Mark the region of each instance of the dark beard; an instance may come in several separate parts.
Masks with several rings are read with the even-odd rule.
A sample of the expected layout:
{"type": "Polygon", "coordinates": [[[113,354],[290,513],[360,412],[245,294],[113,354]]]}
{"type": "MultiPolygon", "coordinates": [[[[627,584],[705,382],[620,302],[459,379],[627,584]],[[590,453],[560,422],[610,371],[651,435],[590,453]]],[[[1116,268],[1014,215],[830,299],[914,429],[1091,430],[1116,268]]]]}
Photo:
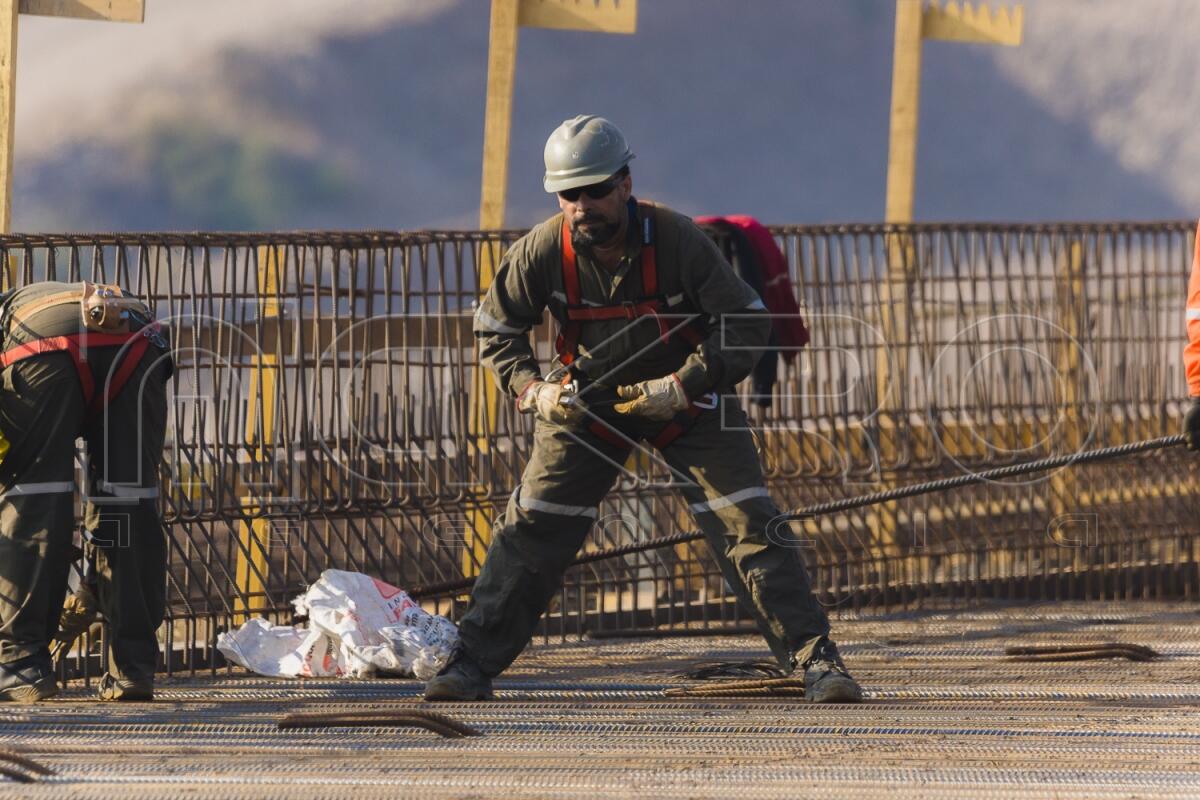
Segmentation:
{"type": "MultiPolygon", "coordinates": [[[[578,251],[588,252],[595,246],[604,244],[612,240],[615,235],[620,231],[620,222],[603,223],[590,230],[584,230],[581,226],[571,225],[571,238],[574,249],[578,251]]],[[[601,223],[601,220],[590,219],[585,221],[595,223],[601,223]]]]}

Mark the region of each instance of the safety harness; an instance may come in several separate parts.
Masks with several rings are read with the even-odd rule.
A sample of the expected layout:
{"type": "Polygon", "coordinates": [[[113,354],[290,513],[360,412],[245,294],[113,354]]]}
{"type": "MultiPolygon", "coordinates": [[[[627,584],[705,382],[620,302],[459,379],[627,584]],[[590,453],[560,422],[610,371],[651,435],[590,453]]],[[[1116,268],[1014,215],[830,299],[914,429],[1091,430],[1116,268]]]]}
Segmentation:
{"type": "MultiPolygon", "coordinates": [[[[655,223],[654,206],[640,202],[636,207],[640,212],[643,239],[640,260],[642,283],[642,298],[611,305],[585,304],[582,299],[576,254],[571,238],[568,220],[564,217],[561,230],[562,272],[565,297],[565,317],[555,343],[558,359],[567,369],[562,383],[568,384],[579,379],[572,367],[578,357],[579,340],[583,325],[587,323],[623,319],[630,321],[643,317],[654,317],[658,325],[661,341],[666,344],[677,334],[695,348],[706,338],[696,321],[690,321],[672,328],[663,315],[682,301],[682,296],[668,297],[659,293],[655,247],[655,223]]],[[[688,430],[702,412],[717,407],[717,397],[714,392],[694,401],[648,441],[658,449],[664,448],[688,430]]],[[[613,427],[593,417],[588,424],[588,430],[604,441],[627,450],[631,448],[630,440],[613,427]]]]}
{"type": "Polygon", "coordinates": [[[153,341],[165,350],[165,343],[159,324],[148,319],[138,319],[141,325],[134,330],[129,323],[132,306],[118,289],[105,295],[103,286],[98,293],[93,284],[86,284],[83,291],[76,290],[54,294],[13,309],[4,326],[27,319],[36,313],[51,307],[69,304],[81,306],[86,329],[81,333],[37,339],[0,351],[0,368],[40,355],[61,352],[69,353],[76,369],[88,414],[93,415],[103,410],[120,392],[131,378],[153,341]],[[94,376],[85,356],[85,347],[123,347],[117,366],[102,395],[97,395],[94,376]],[[102,325],[112,330],[93,329],[102,325]]]}

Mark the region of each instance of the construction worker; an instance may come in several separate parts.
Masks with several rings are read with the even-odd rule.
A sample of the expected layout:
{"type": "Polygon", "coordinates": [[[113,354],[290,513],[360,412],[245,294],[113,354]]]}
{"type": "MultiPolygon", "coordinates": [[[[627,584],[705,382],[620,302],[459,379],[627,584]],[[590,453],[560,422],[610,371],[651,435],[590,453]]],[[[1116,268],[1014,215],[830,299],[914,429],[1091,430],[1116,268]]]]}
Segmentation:
{"type": "Polygon", "coordinates": [[[158,649],[156,634],[165,612],[165,536],[157,508],[157,468],[163,453],[166,412],[165,383],[172,371],[168,343],[145,305],[112,285],[46,282],[29,285],[8,294],[0,305],[0,431],[6,444],[0,463],[0,699],[31,703],[58,693],[48,648],[58,629],[74,547],[75,504],[73,494],[77,437],[86,440],[88,497],[84,522],[101,611],[109,624],[109,666],[99,685],[102,700],[152,700],[158,649]]]}
{"type": "Polygon", "coordinates": [[[1185,316],[1188,342],[1184,350],[1184,363],[1191,404],[1183,419],[1183,434],[1187,440],[1186,445],[1189,450],[1200,451],[1200,225],[1197,229],[1194,256],[1188,290],[1185,316]]]}
{"type": "Polygon", "coordinates": [[[613,485],[635,442],[645,441],[655,446],[678,484],[724,573],[786,669],[803,673],[809,701],[858,702],[862,695],[830,640],[828,618],[815,599],[793,540],[768,492],[746,418],[731,388],[749,374],[769,337],[771,322],[759,297],[736,274],[707,236],[689,219],[665,207],[636,202],[628,165],[633,157],[619,128],[601,117],[580,116],[563,123],[546,142],[544,188],[557,196],[561,213],[533,229],[509,249],[473,320],[482,359],[523,412],[535,415],[534,448],[521,481],[494,526],[491,543],[459,628],[461,647],[425,690],[426,700],[473,700],[491,698],[491,681],[522,652],[598,514],[598,505],[613,485]],[[557,369],[544,380],[527,335],[548,307],[559,325],[557,369]]]}

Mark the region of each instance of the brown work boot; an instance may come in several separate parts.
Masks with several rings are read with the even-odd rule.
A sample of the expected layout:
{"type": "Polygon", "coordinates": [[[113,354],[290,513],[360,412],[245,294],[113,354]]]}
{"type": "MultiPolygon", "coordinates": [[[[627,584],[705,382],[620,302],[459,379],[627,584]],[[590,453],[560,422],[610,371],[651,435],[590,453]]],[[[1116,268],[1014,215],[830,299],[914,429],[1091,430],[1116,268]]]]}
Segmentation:
{"type": "Polygon", "coordinates": [[[797,665],[797,669],[804,669],[805,701],[812,703],[858,703],[862,701],[862,689],[848,672],[833,642],[825,638],[814,650],[812,656],[806,663],[797,665]]]}
{"type": "Polygon", "coordinates": [[[105,673],[100,682],[98,689],[98,698],[103,701],[134,702],[151,702],[154,698],[152,678],[130,679],[114,677],[111,673],[105,673]]]}
{"type": "Polygon", "coordinates": [[[494,698],[491,679],[483,673],[475,662],[460,649],[451,658],[445,667],[426,684],[424,695],[425,701],[466,701],[489,700],[494,698]]]}
{"type": "Polygon", "coordinates": [[[59,691],[48,655],[37,654],[25,657],[9,663],[0,663],[0,700],[22,703],[33,703],[56,695],[59,691]]]}

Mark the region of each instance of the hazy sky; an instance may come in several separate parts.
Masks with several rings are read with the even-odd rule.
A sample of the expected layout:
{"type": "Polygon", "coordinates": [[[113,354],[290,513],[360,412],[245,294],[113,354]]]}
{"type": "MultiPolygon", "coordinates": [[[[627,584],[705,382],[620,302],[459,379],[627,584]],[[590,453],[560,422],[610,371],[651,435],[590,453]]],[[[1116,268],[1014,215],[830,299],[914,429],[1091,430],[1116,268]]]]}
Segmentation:
{"type": "Polygon", "coordinates": [[[120,123],[110,115],[114,102],[148,82],[157,88],[175,81],[189,81],[228,48],[242,48],[282,54],[301,54],[310,50],[325,36],[367,29],[405,18],[416,20],[442,11],[456,0],[147,0],[144,24],[112,23],[21,15],[19,25],[17,115],[17,147],[20,154],[31,158],[60,145],[67,137],[100,135],[120,123]]]}
{"type": "MultiPolygon", "coordinates": [[[[937,97],[949,85],[962,98],[984,71],[1001,74],[1008,103],[1022,103],[1062,121],[1079,142],[1074,148],[1039,146],[1040,139],[1011,147],[1013,122],[988,124],[993,107],[971,109],[978,147],[1013,165],[1011,192],[1028,192],[1022,175],[1061,174],[1063,180],[1086,185],[1092,168],[1116,164],[1184,209],[1200,208],[1200,137],[1195,130],[1200,113],[1200,0],[1025,0],[1025,43],[1019,48],[932,43],[927,46],[923,114],[943,114],[922,130],[922,143],[946,148],[947,157],[926,159],[920,172],[925,185],[948,185],[936,171],[956,164],[953,125],[963,123],[962,110],[937,97]]],[[[272,139],[299,154],[319,152],[306,144],[308,116],[280,123],[251,98],[225,90],[236,51],[278,56],[286,79],[315,80],[322,76],[304,58],[335,37],[379,29],[420,38],[419,23],[450,10],[435,28],[445,35],[486,24],[489,0],[147,0],[147,23],[135,25],[21,16],[19,37],[16,150],[18,179],[72,143],[138,137],[138,121],[175,104],[227,126],[277,125],[272,139]]],[[[408,46],[423,53],[422,60],[401,60],[406,90],[418,86],[444,98],[415,109],[411,127],[430,127],[427,117],[442,102],[458,104],[459,117],[438,117],[482,136],[482,51],[467,64],[439,40],[425,49],[408,46]],[[464,71],[479,80],[463,84],[464,71]]],[[[790,30],[803,19],[818,27],[831,7],[880,23],[891,17],[895,0],[738,0],[735,7],[706,4],[714,17],[746,17],[746,29],[790,30]]],[[[477,188],[461,176],[452,186],[444,175],[476,173],[480,147],[472,141],[411,156],[407,185],[429,192],[451,192],[462,199],[454,220],[470,218],[477,188]]],[[[565,108],[561,78],[546,67],[559,57],[556,44],[574,35],[540,31],[523,33],[517,95],[565,108]]],[[[796,77],[820,105],[800,112],[825,126],[857,101],[838,80],[856,64],[827,65],[796,77]]],[[[723,50],[719,32],[693,25],[708,38],[688,47],[712,47],[712,61],[737,56],[738,81],[779,70],[782,54],[752,47],[754,36],[728,37],[739,49],[723,50]]],[[[687,4],[678,0],[642,0],[646,24],[633,46],[650,62],[646,48],[680,47],[672,22],[687,4]]],[[[726,88],[678,86],[645,104],[653,108],[654,120],[631,120],[629,127],[696,118],[698,102],[726,88]]],[[[708,188],[688,186],[677,169],[658,186],[707,208],[715,204],[708,188]]],[[[389,131],[350,132],[352,120],[339,118],[323,146],[344,141],[354,149],[389,131]]],[[[527,177],[539,171],[540,147],[525,130],[513,163],[527,177]]],[[[808,148],[830,147],[826,162],[847,156],[833,147],[845,138],[818,138],[804,130],[808,148]]],[[[690,136],[737,137],[739,131],[692,123],[690,136]]],[[[872,132],[886,138],[886,100],[880,97],[877,116],[868,117],[872,132]]],[[[832,44],[831,57],[861,51],[864,42],[848,38],[832,44]]],[[[863,192],[882,197],[882,164],[870,186],[854,184],[863,192]]],[[[31,193],[54,207],[60,200],[42,183],[31,193]]],[[[751,166],[774,163],[766,150],[745,156],[751,166]]],[[[771,127],[771,120],[742,117],[735,124],[771,127]]],[[[870,58],[887,59],[882,40],[870,45],[870,58]]],[[[872,141],[870,159],[883,160],[886,146],[872,141]]],[[[886,63],[880,63],[879,92],[886,92],[886,63]]],[[[772,167],[764,175],[773,182],[788,180],[772,167]]],[[[639,164],[639,176],[649,177],[650,159],[639,164]]],[[[645,132],[637,130],[646,149],[656,145],[645,132]]],[[[478,51],[483,31],[474,32],[470,46],[478,51]]],[[[367,178],[374,179],[381,166],[372,160],[367,178]]],[[[788,42],[790,35],[781,32],[771,42],[788,42]]],[[[668,142],[658,145],[660,157],[669,153],[668,142]]],[[[1063,209],[1063,218],[1079,217],[1071,208],[1063,209]]],[[[821,35],[813,28],[794,39],[821,35]]],[[[510,192],[510,210],[521,198],[510,192]]],[[[1138,209],[1132,196],[1124,208],[1138,209]]]]}

